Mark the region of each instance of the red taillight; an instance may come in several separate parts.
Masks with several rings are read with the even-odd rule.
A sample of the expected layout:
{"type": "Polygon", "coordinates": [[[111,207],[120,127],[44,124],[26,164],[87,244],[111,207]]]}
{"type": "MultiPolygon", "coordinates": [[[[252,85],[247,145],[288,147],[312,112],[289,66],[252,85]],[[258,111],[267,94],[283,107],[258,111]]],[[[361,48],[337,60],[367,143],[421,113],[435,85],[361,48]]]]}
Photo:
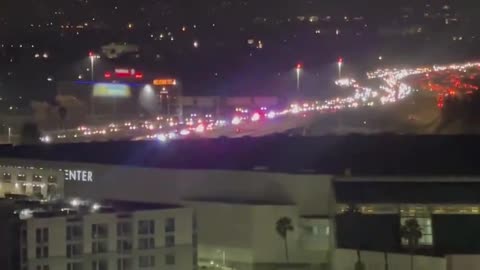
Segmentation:
{"type": "Polygon", "coordinates": [[[104,75],[104,76],[106,79],[110,79],[112,76],[113,75],[109,72],[106,72],[104,75]]]}
{"type": "Polygon", "coordinates": [[[136,73],[135,75],[135,79],[142,79],[143,78],[143,74],[141,73],[136,73]]]}

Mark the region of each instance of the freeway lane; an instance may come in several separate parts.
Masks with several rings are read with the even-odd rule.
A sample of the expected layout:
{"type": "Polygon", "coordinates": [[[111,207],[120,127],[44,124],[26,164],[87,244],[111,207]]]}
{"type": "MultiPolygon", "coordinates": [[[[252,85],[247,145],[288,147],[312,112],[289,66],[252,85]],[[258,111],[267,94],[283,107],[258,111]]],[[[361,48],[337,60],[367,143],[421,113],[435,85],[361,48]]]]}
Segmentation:
{"type": "MultiPolygon", "coordinates": [[[[442,66],[396,69],[381,69],[367,73],[368,80],[380,80],[380,85],[375,88],[363,86],[352,78],[344,78],[336,82],[337,86],[352,89],[352,94],[345,97],[339,97],[326,100],[305,100],[301,102],[295,102],[282,110],[275,110],[252,111],[232,116],[222,119],[216,119],[211,116],[192,118],[179,121],[169,118],[158,117],[154,119],[144,120],[135,120],[101,126],[83,126],[73,130],[48,132],[41,139],[46,143],[84,142],[93,141],[118,140],[145,140],[158,139],[163,142],[171,139],[190,138],[214,138],[223,136],[236,138],[246,136],[256,137],[285,132],[294,129],[308,126],[314,121],[316,116],[324,114],[329,115],[343,112],[356,111],[360,108],[374,107],[372,108],[388,107],[394,104],[399,103],[418,91],[411,86],[408,78],[416,76],[434,76],[446,71],[456,71],[463,72],[473,68],[480,69],[480,63],[466,63],[459,65],[455,64],[442,66]]],[[[347,126],[344,130],[349,130],[347,126]]]]}

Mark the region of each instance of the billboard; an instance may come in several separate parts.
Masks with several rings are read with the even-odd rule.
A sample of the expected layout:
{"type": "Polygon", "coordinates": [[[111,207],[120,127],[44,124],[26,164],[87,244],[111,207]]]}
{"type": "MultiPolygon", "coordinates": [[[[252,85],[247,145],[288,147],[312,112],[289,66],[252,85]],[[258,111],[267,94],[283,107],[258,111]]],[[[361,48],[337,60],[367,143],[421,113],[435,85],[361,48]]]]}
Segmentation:
{"type": "Polygon", "coordinates": [[[158,86],[173,86],[177,84],[176,80],[175,79],[163,78],[158,78],[154,80],[153,81],[153,85],[158,86]]]}
{"type": "Polygon", "coordinates": [[[125,84],[105,83],[96,83],[93,88],[93,96],[96,97],[108,97],[123,98],[127,98],[131,96],[131,90],[129,86],[125,84]]]}

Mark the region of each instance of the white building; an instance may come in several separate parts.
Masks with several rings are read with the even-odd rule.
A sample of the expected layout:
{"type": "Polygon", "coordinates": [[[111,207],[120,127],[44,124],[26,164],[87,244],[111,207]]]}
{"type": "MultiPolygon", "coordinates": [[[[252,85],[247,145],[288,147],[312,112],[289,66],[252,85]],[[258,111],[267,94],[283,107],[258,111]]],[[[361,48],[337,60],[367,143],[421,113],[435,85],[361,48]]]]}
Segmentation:
{"type": "Polygon", "coordinates": [[[262,269],[271,269],[283,263],[290,263],[302,268],[319,269],[326,267],[329,261],[329,251],[332,245],[331,226],[329,218],[316,216],[302,217],[296,205],[269,204],[258,202],[235,203],[199,202],[187,202],[188,205],[195,209],[198,221],[198,253],[199,267],[236,269],[241,270],[262,269]],[[289,219],[293,227],[292,231],[287,232],[286,243],[276,230],[276,224],[278,220],[285,217],[289,219]]]}
{"type": "Polygon", "coordinates": [[[36,196],[40,198],[61,198],[64,194],[64,183],[65,173],[63,170],[56,168],[45,168],[41,166],[35,167],[31,166],[17,165],[8,164],[10,165],[0,164],[0,198],[4,198],[8,194],[32,196],[36,196]]]}
{"type": "Polygon", "coordinates": [[[184,270],[196,268],[195,228],[193,209],[151,204],[111,201],[100,204],[86,204],[78,200],[73,200],[71,204],[75,208],[68,208],[64,206],[54,211],[36,212],[32,217],[25,220],[20,230],[20,258],[22,269],[29,270],[116,270],[153,269],[184,270]]]}

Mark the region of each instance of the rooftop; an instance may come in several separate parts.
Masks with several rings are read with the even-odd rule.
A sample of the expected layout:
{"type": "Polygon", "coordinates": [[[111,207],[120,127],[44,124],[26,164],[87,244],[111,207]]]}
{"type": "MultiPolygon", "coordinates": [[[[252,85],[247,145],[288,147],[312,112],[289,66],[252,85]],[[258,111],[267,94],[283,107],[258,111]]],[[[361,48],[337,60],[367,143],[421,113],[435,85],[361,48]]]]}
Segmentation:
{"type": "Polygon", "coordinates": [[[34,217],[41,218],[45,218],[61,216],[69,216],[76,217],[96,213],[109,213],[128,214],[136,211],[155,210],[160,210],[182,208],[182,206],[153,203],[127,201],[111,200],[93,201],[76,198],[68,200],[39,202],[33,203],[22,209],[17,211],[19,215],[20,219],[28,219],[34,217]]]}
{"type": "Polygon", "coordinates": [[[347,170],[354,176],[394,175],[429,176],[462,176],[480,175],[480,168],[476,161],[480,151],[480,141],[478,136],[436,136],[384,135],[366,136],[356,135],[346,136],[292,137],[277,135],[268,137],[256,138],[187,140],[171,141],[167,143],[156,141],[88,143],[28,146],[0,146],[0,157],[8,158],[104,164],[176,169],[192,169],[235,170],[344,175],[347,170]]]}

